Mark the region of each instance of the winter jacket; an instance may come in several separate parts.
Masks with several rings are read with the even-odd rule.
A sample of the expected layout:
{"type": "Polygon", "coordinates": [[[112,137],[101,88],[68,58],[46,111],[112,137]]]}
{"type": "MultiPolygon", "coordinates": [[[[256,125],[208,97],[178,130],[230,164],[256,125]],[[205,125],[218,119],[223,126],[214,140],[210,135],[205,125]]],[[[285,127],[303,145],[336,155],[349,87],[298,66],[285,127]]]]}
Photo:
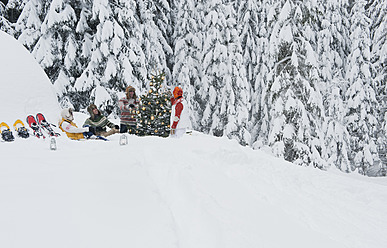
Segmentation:
{"type": "Polygon", "coordinates": [[[172,104],[171,117],[171,129],[175,129],[188,128],[190,124],[186,103],[183,97],[177,97],[179,98],[173,100],[172,104]]]}
{"type": "Polygon", "coordinates": [[[83,134],[83,132],[88,132],[89,130],[89,128],[78,128],[74,122],[62,118],[61,122],[59,123],[59,127],[62,131],[66,133],[69,138],[72,139],[77,140],[85,138],[83,134]]]}
{"type": "Polygon", "coordinates": [[[121,112],[120,115],[120,119],[121,117],[120,123],[123,124],[127,125],[134,126],[137,124],[137,119],[136,119],[138,107],[139,102],[138,99],[128,99],[127,97],[123,97],[123,98],[119,100],[119,105],[118,105],[121,112]],[[130,107],[130,105],[135,105],[132,107],[130,107]]]}
{"type": "MultiPolygon", "coordinates": [[[[87,119],[86,120],[83,126],[87,126],[86,125],[95,127],[99,127],[102,129],[99,131],[106,131],[106,126],[107,126],[112,129],[115,127],[115,124],[109,121],[106,117],[101,114],[99,110],[98,109],[98,113],[100,114],[96,115],[93,113],[93,109],[89,106],[87,109],[91,117],[87,119]]],[[[90,106],[94,106],[96,105],[92,105],[90,106]]]]}

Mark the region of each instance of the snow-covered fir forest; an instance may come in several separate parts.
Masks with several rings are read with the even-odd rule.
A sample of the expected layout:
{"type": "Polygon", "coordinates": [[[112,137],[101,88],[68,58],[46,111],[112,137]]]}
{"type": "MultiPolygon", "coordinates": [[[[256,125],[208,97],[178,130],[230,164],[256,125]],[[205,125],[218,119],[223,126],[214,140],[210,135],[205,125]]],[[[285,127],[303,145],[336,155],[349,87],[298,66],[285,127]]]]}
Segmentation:
{"type": "Polygon", "coordinates": [[[345,172],[355,172],[372,176],[385,175],[387,133],[387,68],[387,1],[382,0],[205,0],[1,0],[0,5],[0,29],[15,37],[31,52],[47,74],[55,88],[61,107],[70,106],[81,112],[91,103],[96,103],[107,115],[118,116],[117,100],[129,84],[144,94],[149,86],[149,74],[165,70],[167,86],[182,86],[188,101],[193,129],[218,136],[225,136],[256,149],[265,146],[269,146],[274,154],[296,164],[324,169],[334,166],[345,172]]]}

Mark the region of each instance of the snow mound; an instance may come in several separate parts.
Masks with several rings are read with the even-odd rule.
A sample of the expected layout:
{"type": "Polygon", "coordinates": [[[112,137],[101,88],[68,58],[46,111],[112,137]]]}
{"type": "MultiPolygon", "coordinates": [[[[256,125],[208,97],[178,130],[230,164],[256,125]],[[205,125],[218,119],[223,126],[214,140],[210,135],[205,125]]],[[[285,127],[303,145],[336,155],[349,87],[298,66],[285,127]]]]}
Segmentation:
{"type": "Polygon", "coordinates": [[[20,119],[25,122],[27,116],[31,114],[35,116],[37,112],[42,112],[49,121],[54,122],[58,120],[60,113],[60,109],[54,89],[43,69],[39,65],[26,48],[11,36],[0,30],[0,118],[0,122],[5,122],[11,127],[16,120],[20,119]]]}

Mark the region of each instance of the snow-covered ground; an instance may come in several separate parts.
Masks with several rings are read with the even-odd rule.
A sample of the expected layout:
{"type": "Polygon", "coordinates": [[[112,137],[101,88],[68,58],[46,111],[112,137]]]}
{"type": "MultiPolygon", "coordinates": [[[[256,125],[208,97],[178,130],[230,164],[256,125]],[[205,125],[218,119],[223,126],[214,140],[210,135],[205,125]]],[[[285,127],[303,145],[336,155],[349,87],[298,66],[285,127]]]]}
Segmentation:
{"type": "MultiPolygon", "coordinates": [[[[331,248],[384,248],[387,244],[387,178],[369,178],[354,174],[345,174],[334,170],[326,171],[296,166],[274,157],[264,151],[251,150],[225,138],[217,138],[195,132],[180,139],[128,136],[128,146],[119,146],[119,135],[113,135],[107,142],[98,140],[72,141],[63,135],[57,139],[58,150],[54,151],[49,150],[49,142],[32,137],[25,139],[18,138],[13,142],[0,142],[0,248],[84,248],[128,247],[147,248],[282,248],[287,247],[308,248],[312,247],[331,248]]],[[[47,78],[43,79],[42,72],[17,43],[0,31],[0,48],[9,47],[0,51],[0,120],[12,122],[16,117],[25,120],[27,113],[44,112],[49,121],[56,122],[60,111],[47,78]],[[12,53],[16,62],[16,66],[3,70],[4,61],[12,53]],[[12,74],[20,77],[19,83],[13,83],[12,74]]],[[[75,121],[80,126],[87,116],[76,112],[75,121]]]]}

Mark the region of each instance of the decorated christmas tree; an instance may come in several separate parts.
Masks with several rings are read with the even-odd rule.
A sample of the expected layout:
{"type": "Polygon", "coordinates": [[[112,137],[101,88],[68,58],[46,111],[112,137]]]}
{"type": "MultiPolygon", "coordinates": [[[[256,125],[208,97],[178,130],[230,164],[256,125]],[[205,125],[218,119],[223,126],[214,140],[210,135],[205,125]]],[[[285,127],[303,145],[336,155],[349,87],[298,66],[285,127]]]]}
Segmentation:
{"type": "Polygon", "coordinates": [[[168,137],[170,132],[170,124],[171,102],[170,103],[171,94],[167,87],[163,84],[165,79],[165,75],[164,72],[160,72],[155,75],[152,74],[150,78],[150,85],[148,92],[140,97],[140,105],[138,113],[138,127],[137,132],[139,136],[151,135],[155,136],[168,137]]]}

